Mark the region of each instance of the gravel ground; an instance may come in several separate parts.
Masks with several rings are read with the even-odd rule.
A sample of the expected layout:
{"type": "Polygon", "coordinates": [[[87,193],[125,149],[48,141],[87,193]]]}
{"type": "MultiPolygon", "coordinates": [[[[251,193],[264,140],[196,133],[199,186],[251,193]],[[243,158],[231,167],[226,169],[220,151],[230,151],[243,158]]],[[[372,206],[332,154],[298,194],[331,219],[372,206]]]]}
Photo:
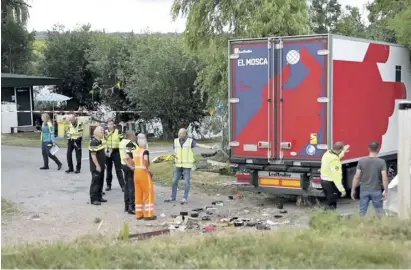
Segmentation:
{"type": "MultiPolygon", "coordinates": [[[[229,218],[233,217],[270,220],[281,224],[273,225],[307,227],[309,208],[305,207],[298,207],[293,203],[286,203],[283,208],[288,212],[280,214],[276,206],[276,201],[269,196],[258,194],[248,194],[240,199],[229,200],[226,194],[205,195],[193,188],[187,205],[176,203],[163,203],[170,196],[170,187],[156,186],[156,193],[157,197],[156,210],[158,221],[137,221],[134,217],[123,212],[124,203],[123,196],[115,176],[113,180],[113,189],[105,194],[108,202],[100,206],[93,206],[88,203],[88,196],[90,179],[88,153],[87,149],[83,149],[83,171],[79,174],[65,174],[64,168],[60,171],[56,171],[56,166],[50,160],[51,170],[41,172],[39,168],[42,164],[40,149],[2,146],[2,197],[7,199],[17,204],[20,210],[18,214],[7,217],[2,217],[2,244],[19,243],[38,241],[44,241],[67,240],[90,234],[117,235],[125,222],[130,225],[130,233],[145,232],[167,227],[175,222],[171,215],[177,215],[182,211],[190,211],[196,208],[204,208],[212,205],[212,201],[223,201],[224,206],[214,206],[215,210],[211,221],[195,221],[203,225],[210,223],[217,223],[223,218],[229,218]],[[276,219],[274,215],[283,215],[276,219]]],[[[355,203],[347,201],[342,202],[340,212],[354,212],[355,203]]],[[[153,157],[171,149],[165,148],[152,148],[153,157]]],[[[59,159],[65,162],[65,149],[61,149],[58,154],[59,159]]],[[[179,196],[183,195],[181,189],[179,196]]]]}

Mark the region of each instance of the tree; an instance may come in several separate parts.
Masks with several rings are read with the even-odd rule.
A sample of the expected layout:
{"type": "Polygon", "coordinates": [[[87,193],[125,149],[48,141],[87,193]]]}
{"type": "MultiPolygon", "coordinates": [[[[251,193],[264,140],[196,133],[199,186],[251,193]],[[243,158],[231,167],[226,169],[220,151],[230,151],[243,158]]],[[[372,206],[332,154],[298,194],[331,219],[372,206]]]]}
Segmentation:
{"type": "Polygon", "coordinates": [[[407,46],[411,49],[411,0],[407,0],[405,3],[404,7],[394,16],[390,19],[388,21],[388,25],[391,30],[395,33],[396,38],[398,42],[407,46]]]}
{"type": "Polygon", "coordinates": [[[348,36],[359,37],[365,38],[367,35],[366,30],[366,26],[364,25],[362,17],[358,8],[347,5],[344,10],[335,26],[334,33],[348,36]]]}
{"type": "Polygon", "coordinates": [[[73,31],[64,31],[64,27],[60,26],[56,26],[53,31],[49,31],[44,50],[44,59],[41,65],[44,70],[45,75],[56,77],[63,78],[63,83],[62,88],[57,90],[59,93],[74,98],[66,103],[70,109],[78,109],[79,105],[88,108],[94,108],[98,103],[99,99],[94,99],[90,92],[94,83],[94,79],[91,72],[88,67],[89,63],[87,59],[87,53],[91,48],[91,39],[94,33],[90,31],[90,26],[87,25],[73,31]]]}
{"type": "Polygon", "coordinates": [[[105,105],[109,106],[113,110],[128,110],[137,106],[132,100],[127,100],[124,88],[127,84],[128,79],[132,76],[133,69],[130,65],[130,58],[132,53],[135,48],[136,40],[136,36],[132,33],[124,37],[117,34],[99,33],[92,37],[91,42],[91,49],[87,52],[87,57],[89,64],[89,68],[92,72],[98,87],[92,90],[99,94],[105,105]],[[116,86],[118,83],[120,87],[116,86]]]}
{"type": "Polygon", "coordinates": [[[312,28],[314,33],[321,34],[332,32],[334,32],[340,18],[342,12],[341,7],[337,0],[311,0],[310,7],[310,17],[312,28]]]}
{"type": "Polygon", "coordinates": [[[166,35],[152,34],[138,37],[136,49],[132,52],[131,59],[132,75],[127,82],[125,90],[127,94],[128,100],[134,100],[137,105],[136,109],[142,111],[141,116],[146,119],[152,119],[156,118],[160,119],[163,126],[163,138],[168,139],[174,136],[180,127],[188,127],[189,124],[195,121],[200,121],[204,115],[204,110],[207,99],[194,85],[197,75],[196,69],[198,62],[182,49],[184,48],[180,37],[166,35]]]}
{"type": "Polygon", "coordinates": [[[29,33],[26,29],[26,24],[28,16],[28,6],[23,0],[2,0],[2,16],[1,39],[1,72],[18,73],[26,73],[29,69],[32,56],[32,47],[34,39],[34,33],[29,33]]]}

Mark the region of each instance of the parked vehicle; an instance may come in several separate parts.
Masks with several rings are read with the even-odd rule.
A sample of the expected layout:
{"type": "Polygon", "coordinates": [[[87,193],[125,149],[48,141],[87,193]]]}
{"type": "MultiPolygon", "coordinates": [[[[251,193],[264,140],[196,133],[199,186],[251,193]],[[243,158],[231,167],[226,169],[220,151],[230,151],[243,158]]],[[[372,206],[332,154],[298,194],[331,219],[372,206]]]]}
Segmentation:
{"type": "Polygon", "coordinates": [[[394,44],[328,34],[330,35],[317,35],[233,40],[229,41],[229,82],[231,167],[240,173],[243,182],[245,174],[249,174],[250,189],[288,195],[323,196],[320,183],[319,167],[322,155],[335,141],[342,141],[351,145],[350,151],[343,158],[343,184],[347,190],[351,190],[351,184],[358,160],[368,154],[367,144],[374,139],[381,143],[379,156],[385,159],[392,175],[396,174],[398,132],[397,127],[397,108],[401,99],[411,99],[411,76],[410,53],[407,48],[394,44]]]}

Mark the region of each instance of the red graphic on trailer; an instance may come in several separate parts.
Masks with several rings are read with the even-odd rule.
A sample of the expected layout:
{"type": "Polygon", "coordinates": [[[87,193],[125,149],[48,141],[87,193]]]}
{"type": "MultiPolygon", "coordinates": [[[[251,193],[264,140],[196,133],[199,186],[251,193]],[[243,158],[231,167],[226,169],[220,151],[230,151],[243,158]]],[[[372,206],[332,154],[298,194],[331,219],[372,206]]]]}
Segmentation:
{"type": "Polygon", "coordinates": [[[343,141],[351,145],[350,152],[346,154],[345,159],[360,157],[368,154],[367,146],[371,141],[376,140],[381,144],[383,135],[386,133],[389,122],[389,118],[394,112],[396,99],[402,99],[406,97],[406,89],[404,84],[400,82],[383,82],[377,63],[386,63],[389,57],[390,50],[390,46],[377,44],[370,44],[363,62],[355,62],[334,60],[334,81],[333,98],[334,102],[333,121],[333,136],[334,142],[339,141],[343,141]]]}

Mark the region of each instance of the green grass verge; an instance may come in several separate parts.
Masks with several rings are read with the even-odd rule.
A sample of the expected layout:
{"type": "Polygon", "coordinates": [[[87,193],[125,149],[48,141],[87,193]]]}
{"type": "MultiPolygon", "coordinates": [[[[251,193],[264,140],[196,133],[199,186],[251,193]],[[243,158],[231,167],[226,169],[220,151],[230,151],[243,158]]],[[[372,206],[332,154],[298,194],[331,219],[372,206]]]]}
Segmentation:
{"type": "Polygon", "coordinates": [[[257,268],[409,268],[411,264],[409,253],[411,246],[411,223],[385,218],[379,220],[354,218],[350,220],[340,220],[333,214],[319,214],[314,219],[309,229],[303,230],[286,229],[274,231],[247,231],[235,229],[209,235],[196,235],[180,233],[170,236],[163,236],[139,242],[114,240],[106,238],[86,237],[69,243],[38,244],[2,247],[2,268],[52,268],[56,269],[67,268],[114,268],[118,269],[139,268],[257,268]]]}
{"type": "Polygon", "coordinates": [[[12,202],[4,198],[1,198],[1,212],[2,216],[5,215],[11,215],[17,213],[18,213],[18,207],[12,202]]]}

